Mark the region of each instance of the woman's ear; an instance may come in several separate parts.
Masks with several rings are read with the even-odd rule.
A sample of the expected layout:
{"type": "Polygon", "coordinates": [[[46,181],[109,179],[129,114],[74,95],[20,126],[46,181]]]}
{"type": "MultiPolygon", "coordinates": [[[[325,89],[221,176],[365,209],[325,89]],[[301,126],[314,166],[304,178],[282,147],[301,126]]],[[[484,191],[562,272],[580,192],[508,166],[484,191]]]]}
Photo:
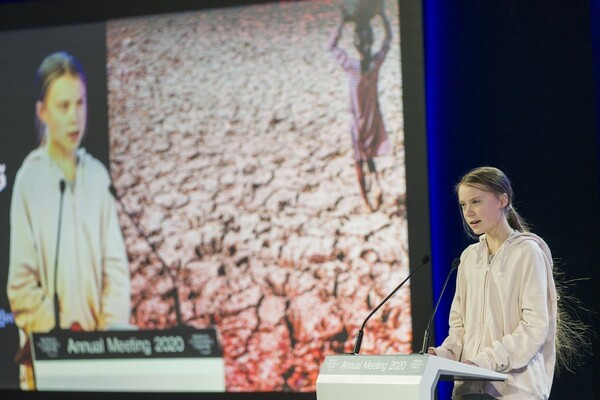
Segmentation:
{"type": "Polygon", "coordinates": [[[46,123],[45,112],[45,108],[43,102],[38,100],[37,102],[36,100],[36,115],[39,120],[45,124],[46,123]]]}
{"type": "Polygon", "coordinates": [[[503,209],[507,207],[509,203],[508,199],[508,195],[506,193],[502,193],[499,197],[501,204],[501,208],[503,208],[503,209]]]}

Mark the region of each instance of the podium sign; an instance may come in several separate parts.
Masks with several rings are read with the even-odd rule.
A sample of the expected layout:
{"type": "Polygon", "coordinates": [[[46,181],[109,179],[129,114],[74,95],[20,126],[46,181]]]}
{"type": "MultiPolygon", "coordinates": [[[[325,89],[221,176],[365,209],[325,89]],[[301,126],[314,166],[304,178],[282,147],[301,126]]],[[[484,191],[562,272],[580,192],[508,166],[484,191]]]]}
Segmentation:
{"type": "Polygon", "coordinates": [[[426,400],[435,398],[435,388],[439,379],[464,380],[506,380],[506,375],[462,363],[427,355],[414,354],[412,355],[337,355],[327,356],[321,367],[317,382],[317,400],[363,400],[367,398],[373,398],[379,400],[426,400]]]}
{"type": "Polygon", "coordinates": [[[225,368],[218,333],[215,328],[200,329],[186,328],[177,328],[166,330],[140,330],[85,332],[59,331],[48,333],[35,333],[31,335],[32,357],[37,390],[119,391],[172,391],[225,392],[225,368]]]}

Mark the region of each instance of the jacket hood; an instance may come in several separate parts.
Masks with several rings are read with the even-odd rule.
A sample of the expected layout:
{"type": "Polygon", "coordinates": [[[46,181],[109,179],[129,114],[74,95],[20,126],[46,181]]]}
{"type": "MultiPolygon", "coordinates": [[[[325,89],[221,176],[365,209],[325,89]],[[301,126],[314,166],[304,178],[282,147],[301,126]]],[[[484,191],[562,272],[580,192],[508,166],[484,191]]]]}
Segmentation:
{"type": "MultiPolygon", "coordinates": [[[[54,162],[48,153],[45,147],[38,147],[29,153],[24,160],[23,164],[30,162],[54,162]]],[[[86,157],[87,153],[85,148],[81,147],[76,150],[76,154],[78,161],[82,160],[86,157]]]]}
{"type": "MultiPolygon", "coordinates": [[[[500,258],[501,269],[504,263],[508,248],[514,246],[518,245],[526,241],[532,241],[538,245],[544,254],[546,263],[551,267],[553,266],[552,255],[548,246],[544,240],[536,234],[529,232],[525,232],[513,231],[502,246],[496,256],[500,258]]],[[[487,246],[485,242],[485,233],[479,237],[479,242],[477,256],[477,262],[478,266],[486,265],[487,255],[487,246]]]]}
{"type": "Polygon", "coordinates": [[[518,232],[516,231],[512,234],[511,234],[507,240],[507,244],[512,245],[516,245],[528,240],[532,240],[540,247],[544,254],[548,259],[551,263],[552,257],[551,252],[547,244],[542,238],[535,234],[530,232],[518,232]]]}

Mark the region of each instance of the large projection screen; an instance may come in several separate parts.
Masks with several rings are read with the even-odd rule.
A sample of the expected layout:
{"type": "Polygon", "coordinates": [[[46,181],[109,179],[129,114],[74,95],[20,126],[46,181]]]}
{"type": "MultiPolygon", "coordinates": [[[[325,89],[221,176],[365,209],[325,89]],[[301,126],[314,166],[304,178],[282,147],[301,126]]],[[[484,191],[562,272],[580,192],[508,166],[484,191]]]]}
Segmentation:
{"type": "MultiPolygon", "coordinates": [[[[320,365],[326,355],[353,352],[355,336],[367,314],[415,268],[428,251],[427,177],[424,142],[420,23],[411,22],[399,29],[405,6],[412,19],[420,17],[418,4],[382,1],[391,39],[387,46],[385,21],[369,0],[286,1],[170,10],[166,4],[159,11],[102,15],[97,20],[51,26],[25,26],[0,32],[0,246],[0,389],[27,388],[23,379],[27,369],[13,361],[31,331],[50,331],[54,317],[42,309],[53,301],[55,270],[64,329],[103,330],[168,330],[182,325],[196,329],[213,328],[219,333],[226,392],[314,392],[320,365]],[[58,181],[64,171],[36,130],[35,117],[41,110],[36,72],[45,56],[66,51],[79,61],[85,73],[86,126],[77,155],[77,166],[93,164],[109,178],[86,183],[80,170],[69,180],[62,205],[58,181]],[[367,42],[372,35],[371,62],[361,66],[356,44],[367,42]],[[334,46],[335,32],[342,15],[345,8],[348,20],[334,46]],[[125,320],[104,316],[112,306],[125,320]],[[116,223],[98,224],[86,221],[109,220],[113,211],[116,223]],[[79,198],[74,194],[85,186],[89,192],[79,198]],[[107,204],[99,217],[95,203],[107,204]],[[363,108],[375,107],[376,113],[361,114],[363,108]],[[121,244],[125,253],[121,261],[116,255],[121,244]],[[366,200],[361,196],[360,169],[366,200]],[[358,133],[357,123],[371,133],[358,133]],[[63,226],[57,241],[59,216],[63,226]]],[[[417,350],[432,300],[427,266],[405,285],[368,321],[360,354],[410,353],[417,350]]]]}

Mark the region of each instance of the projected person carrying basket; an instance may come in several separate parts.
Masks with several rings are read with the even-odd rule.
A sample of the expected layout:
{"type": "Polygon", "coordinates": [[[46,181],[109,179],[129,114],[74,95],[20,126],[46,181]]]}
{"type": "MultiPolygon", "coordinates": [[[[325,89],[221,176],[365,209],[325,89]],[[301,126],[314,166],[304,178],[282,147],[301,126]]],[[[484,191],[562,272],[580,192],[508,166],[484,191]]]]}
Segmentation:
{"type": "Polygon", "coordinates": [[[347,74],[349,83],[350,105],[350,126],[354,155],[356,172],[362,198],[368,211],[377,211],[383,200],[383,191],[374,159],[374,157],[390,153],[390,144],[381,113],[378,97],[378,82],[380,69],[389,50],[392,36],[390,25],[383,6],[383,1],[359,0],[345,0],[341,5],[341,16],[339,24],[333,31],[328,46],[329,50],[347,74]],[[354,27],[353,43],[359,58],[354,58],[345,50],[339,47],[338,42],[347,23],[352,23],[354,27]],[[378,52],[372,54],[372,47],[375,42],[371,21],[378,16],[382,19],[385,36],[378,52]],[[365,162],[368,167],[366,176],[364,169],[365,162]]]}

